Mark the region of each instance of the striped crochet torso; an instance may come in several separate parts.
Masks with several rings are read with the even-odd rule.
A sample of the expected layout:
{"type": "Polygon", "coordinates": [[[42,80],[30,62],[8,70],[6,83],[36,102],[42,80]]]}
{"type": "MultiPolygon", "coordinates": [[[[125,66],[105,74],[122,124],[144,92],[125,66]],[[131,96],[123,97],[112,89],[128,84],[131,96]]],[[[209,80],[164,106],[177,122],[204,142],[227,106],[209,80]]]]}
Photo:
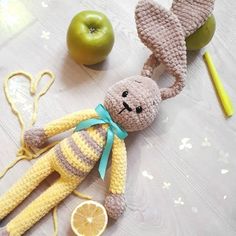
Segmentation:
{"type": "Polygon", "coordinates": [[[65,139],[58,144],[55,148],[55,155],[58,161],[60,166],[69,174],[79,178],[84,178],[91,170],[95,165],[100,158],[103,152],[106,142],[107,131],[108,125],[104,124],[102,125],[97,125],[81,131],[73,133],[73,135],[65,139]]]}

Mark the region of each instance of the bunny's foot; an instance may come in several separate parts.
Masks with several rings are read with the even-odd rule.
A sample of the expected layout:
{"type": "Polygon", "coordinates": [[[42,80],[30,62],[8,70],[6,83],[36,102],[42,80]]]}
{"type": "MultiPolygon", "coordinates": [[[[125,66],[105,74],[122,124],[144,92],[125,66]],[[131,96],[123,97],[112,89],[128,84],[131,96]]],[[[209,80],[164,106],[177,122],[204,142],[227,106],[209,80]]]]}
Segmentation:
{"type": "Polygon", "coordinates": [[[125,199],[123,194],[114,194],[110,193],[105,199],[105,207],[109,216],[114,219],[118,219],[123,213],[125,210],[126,206],[125,199]]]}
{"type": "Polygon", "coordinates": [[[43,146],[46,142],[47,141],[47,137],[44,131],[44,129],[40,128],[33,128],[31,129],[26,131],[24,135],[24,140],[26,144],[30,147],[34,147],[39,148],[43,146]]]}
{"type": "Polygon", "coordinates": [[[10,235],[6,228],[7,227],[2,227],[4,228],[0,228],[0,236],[9,236],[10,235]]]}

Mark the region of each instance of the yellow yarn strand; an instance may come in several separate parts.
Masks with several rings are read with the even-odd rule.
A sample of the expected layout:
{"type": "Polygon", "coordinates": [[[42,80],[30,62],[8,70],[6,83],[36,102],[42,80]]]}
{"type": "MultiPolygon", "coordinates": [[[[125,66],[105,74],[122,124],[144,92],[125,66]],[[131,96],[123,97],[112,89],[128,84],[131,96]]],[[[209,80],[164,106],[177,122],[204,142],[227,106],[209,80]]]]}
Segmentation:
{"type": "Polygon", "coordinates": [[[74,190],[73,193],[74,195],[82,199],[88,200],[92,200],[92,197],[88,195],[86,195],[82,193],[78,192],[80,191],[74,190]]]}
{"type": "Polygon", "coordinates": [[[32,94],[35,94],[33,106],[32,121],[32,125],[34,125],[35,124],[38,112],[38,107],[39,99],[44,95],[45,95],[50,88],[54,82],[55,81],[55,77],[53,73],[49,71],[42,71],[36,78],[35,83],[33,83],[32,90],[31,89],[32,94]],[[45,74],[46,75],[50,76],[51,79],[47,85],[37,94],[36,94],[36,90],[41,79],[44,78],[45,74]]]}
{"type": "Polygon", "coordinates": [[[35,80],[29,73],[22,71],[17,71],[12,73],[5,78],[4,85],[4,90],[7,101],[8,102],[10,106],[12,111],[16,116],[20,125],[21,131],[20,138],[20,142],[21,146],[17,152],[17,159],[10,164],[5,169],[0,175],[0,179],[13,167],[20,161],[23,160],[31,160],[35,158],[36,158],[56,144],[57,143],[53,143],[46,147],[42,149],[35,152],[27,147],[24,142],[25,123],[21,113],[20,113],[15,104],[11,96],[10,97],[9,86],[9,80],[17,76],[22,76],[27,79],[29,80],[30,86],[30,90],[29,90],[31,95],[34,96],[33,105],[33,111],[31,117],[31,121],[30,126],[32,126],[36,121],[37,116],[38,112],[38,107],[39,99],[44,95],[45,95],[55,81],[55,77],[53,73],[49,71],[43,71],[37,75],[35,80]],[[45,75],[48,75],[50,78],[49,82],[45,85],[43,89],[37,94],[36,95],[38,85],[41,80],[42,79],[43,79],[45,75]]]}
{"type": "Polygon", "coordinates": [[[57,236],[58,234],[58,223],[57,212],[57,208],[56,206],[53,210],[52,215],[53,213],[53,218],[54,232],[54,236],[57,236]]]}
{"type": "MultiPolygon", "coordinates": [[[[25,126],[22,115],[21,114],[17,109],[15,104],[12,99],[9,92],[9,80],[16,76],[23,76],[27,79],[32,83],[32,79],[31,75],[25,72],[21,71],[16,71],[18,72],[13,72],[13,73],[7,76],[4,82],[4,90],[7,101],[9,104],[12,110],[12,111],[16,116],[19,122],[21,129],[21,136],[24,130],[25,130],[25,126]]],[[[31,90],[31,85],[30,87],[30,92],[31,90]]]]}
{"type": "Polygon", "coordinates": [[[22,157],[15,159],[12,163],[8,165],[0,175],[0,179],[4,177],[8,171],[16,165],[19,161],[24,160],[28,160],[28,158],[23,156],[22,157]]]}

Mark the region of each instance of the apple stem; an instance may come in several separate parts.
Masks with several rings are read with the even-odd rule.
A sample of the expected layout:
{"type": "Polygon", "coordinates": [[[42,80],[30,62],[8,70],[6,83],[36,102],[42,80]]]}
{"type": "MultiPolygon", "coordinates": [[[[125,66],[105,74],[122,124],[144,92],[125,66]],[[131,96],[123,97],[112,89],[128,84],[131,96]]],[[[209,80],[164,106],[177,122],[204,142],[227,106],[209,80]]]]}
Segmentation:
{"type": "Polygon", "coordinates": [[[91,27],[90,29],[89,27],[90,33],[93,33],[97,30],[93,27],[91,27]]]}

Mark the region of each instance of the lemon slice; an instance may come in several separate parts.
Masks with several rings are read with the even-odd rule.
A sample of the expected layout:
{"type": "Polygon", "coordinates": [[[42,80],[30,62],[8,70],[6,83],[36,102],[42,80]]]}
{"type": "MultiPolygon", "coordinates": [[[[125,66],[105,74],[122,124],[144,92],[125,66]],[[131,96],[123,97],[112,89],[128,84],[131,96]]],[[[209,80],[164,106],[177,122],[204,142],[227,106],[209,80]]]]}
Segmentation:
{"type": "Polygon", "coordinates": [[[93,201],[89,200],[91,201],[86,201],[77,206],[75,210],[73,212],[71,218],[71,226],[74,233],[78,236],[97,236],[101,235],[104,231],[107,225],[108,219],[108,217],[105,209],[104,206],[97,202],[93,201]]]}

